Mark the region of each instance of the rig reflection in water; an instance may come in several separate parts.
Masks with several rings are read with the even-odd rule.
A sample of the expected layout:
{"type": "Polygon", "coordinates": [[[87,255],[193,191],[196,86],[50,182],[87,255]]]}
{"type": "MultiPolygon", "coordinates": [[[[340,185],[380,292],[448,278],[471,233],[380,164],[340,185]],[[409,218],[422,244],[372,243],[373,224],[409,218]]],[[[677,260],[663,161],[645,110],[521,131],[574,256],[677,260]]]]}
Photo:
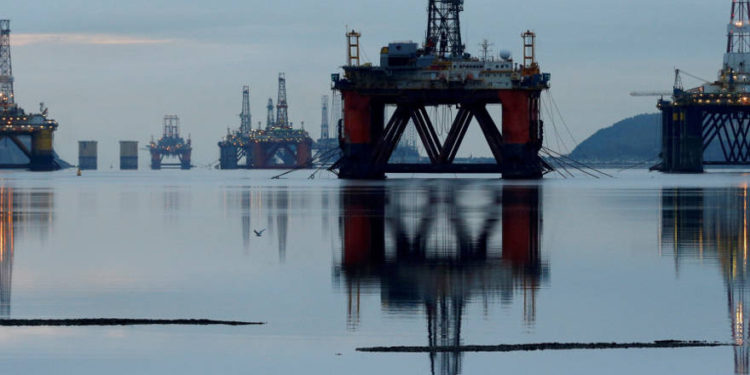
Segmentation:
{"type": "Polygon", "coordinates": [[[750,367],[750,345],[748,341],[749,323],[747,315],[750,299],[749,292],[748,241],[748,188],[720,188],[712,189],[686,188],[666,189],[662,190],[661,254],[674,256],[676,271],[679,272],[680,263],[685,260],[710,258],[718,260],[726,289],[728,311],[731,324],[731,332],[734,343],[734,362],[736,374],[748,374],[750,367]]]}
{"type": "Polygon", "coordinates": [[[403,312],[425,311],[428,324],[428,345],[436,350],[429,354],[432,374],[457,374],[461,372],[462,354],[456,351],[439,351],[438,348],[453,347],[462,345],[461,324],[464,306],[476,296],[486,301],[497,296],[503,304],[509,304],[518,293],[523,297],[523,321],[529,325],[534,325],[536,310],[536,292],[548,278],[548,267],[540,256],[541,218],[540,186],[491,185],[464,195],[465,182],[440,181],[423,188],[389,183],[384,187],[362,186],[345,186],[341,192],[342,257],[336,273],[345,286],[348,294],[349,328],[356,329],[359,323],[359,296],[361,292],[380,288],[382,307],[403,312]]]}
{"type": "Polygon", "coordinates": [[[32,236],[43,239],[47,238],[54,217],[53,212],[54,201],[52,192],[47,190],[18,190],[8,187],[0,187],[0,318],[9,318],[11,313],[11,292],[13,263],[16,237],[21,235],[32,236]]]}

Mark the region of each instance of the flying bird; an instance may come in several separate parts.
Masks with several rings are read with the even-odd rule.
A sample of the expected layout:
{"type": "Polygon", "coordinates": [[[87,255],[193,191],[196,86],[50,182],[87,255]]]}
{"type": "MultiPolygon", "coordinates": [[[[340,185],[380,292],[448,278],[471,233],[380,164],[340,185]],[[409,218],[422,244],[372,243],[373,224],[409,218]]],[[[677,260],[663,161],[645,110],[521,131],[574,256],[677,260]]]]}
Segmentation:
{"type": "Polygon", "coordinates": [[[266,229],[263,229],[259,231],[255,230],[253,230],[253,231],[257,237],[261,237],[263,233],[266,229]]]}

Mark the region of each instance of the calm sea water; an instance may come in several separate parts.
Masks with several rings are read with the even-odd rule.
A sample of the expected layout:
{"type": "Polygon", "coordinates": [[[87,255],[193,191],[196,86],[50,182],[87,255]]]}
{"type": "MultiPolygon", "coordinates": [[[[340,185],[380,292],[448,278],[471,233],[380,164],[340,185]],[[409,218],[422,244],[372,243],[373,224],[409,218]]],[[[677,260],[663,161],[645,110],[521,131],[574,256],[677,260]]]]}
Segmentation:
{"type": "Polygon", "coordinates": [[[492,179],[393,179],[382,182],[346,182],[323,176],[309,181],[306,171],[271,181],[272,171],[195,171],[87,172],[79,178],[71,171],[42,174],[11,172],[0,174],[0,318],[199,318],[264,321],[264,327],[0,327],[0,373],[159,374],[249,373],[266,374],[482,374],[490,373],[663,374],[746,374],[750,366],[745,312],[750,304],[748,272],[748,174],[714,173],[698,176],[671,176],[642,172],[620,172],[612,179],[550,178],[540,182],[504,182],[492,179]],[[544,342],[644,342],[667,339],[706,340],[740,344],[717,348],[453,354],[384,354],[356,352],[357,347],[409,345],[420,346],[514,344],[544,342]]]}

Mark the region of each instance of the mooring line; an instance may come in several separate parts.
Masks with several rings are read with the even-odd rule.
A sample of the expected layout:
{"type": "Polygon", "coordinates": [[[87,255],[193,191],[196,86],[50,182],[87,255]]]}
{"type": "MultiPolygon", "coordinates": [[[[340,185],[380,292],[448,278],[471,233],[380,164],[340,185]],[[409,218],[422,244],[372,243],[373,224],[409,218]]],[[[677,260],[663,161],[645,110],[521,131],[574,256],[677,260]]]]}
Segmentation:
{"type": "Polygon", "coordinates": [[[700,341],[660,340],[660,341],[637,343],[542,343],[520,344],[488,345],[448,346],[438,346],[434,347],[424,346],[402,346],[357,348],[356,350],[360,352],[424,353],[447,352],[505,352],[528,351],[567,350],[592,350],[615,349],[638,349],[661,348],[681,348],[714,347],[734,346],[734,344],[728,343],[700,341]]]}
{"type": "Polygon", "coordinates": [[[78,319],[0,319],[0,326],[13,327],[48,326],[122,326],[145,325],[191,325],[195,326],[214,325],[241,326],[254,325],[263,325],[267,323],[263,322],[229,321],[205,319],[134,319],[112,318],[80,318],[78,319]]]}

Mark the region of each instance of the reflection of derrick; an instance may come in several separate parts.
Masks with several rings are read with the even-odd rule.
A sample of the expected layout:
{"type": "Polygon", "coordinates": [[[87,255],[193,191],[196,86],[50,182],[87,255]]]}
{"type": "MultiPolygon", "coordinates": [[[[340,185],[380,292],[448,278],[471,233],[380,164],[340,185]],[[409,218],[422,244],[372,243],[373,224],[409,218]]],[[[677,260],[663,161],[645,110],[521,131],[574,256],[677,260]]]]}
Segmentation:
{"type": "Polygon", "coordinates": [[[6,318],[10,317],[12,272],[14,252],[14,213],[13,190],[4,187],[0,189],[0,318],[6,318]]]}
{"type": "Polygon", "coordinates": [[[10,318],[11,308],[12,272],[15,249],[15,242],[19,229],[23,229],[19,235],[27,234],[29,227],[36,232],[30,236],[45,239],[52,220],[53,198],[52,192],[46,191],[19,192],[7,187],[0,187],[0,318],[10,318]]]}
{"type": "Polygon", "coordinates": [[[279,258],[282,262],[286,260],[287,237],[288,224],[289,220],[288,214],[289,206],[289,193],[283,189],[275,192],[275,204],[274,208],[276,211],[276,226],[278,238],[278,246],[279,258]]]}
{"type": "MultiPolygon", "coordinates": [[[[473,206],[462,203],[461,197],[468,195],[453,183],[431,186],[425,191],[391,185],[384,190],[362,187],[345,188],[342,194],[342,210],[343,255],[341,265],[349,297],[349,327],[355,327],[359,320],[359,291],[367,291],[379,287],[383,306],[400,311],[419,311],[423,305],[427,316],[429,345],[434,348],[461,345],[461,323],[464,307],[474,294],[486,299],[499,292],[503,300],[512,300],[514,291],[524,289],[524,320],[531,325],[534,321],[534,295],[547,271],[539,256],[540,232],[539,187],[508,186],[471,193],[472,200],[486,200],[480,205],[473,206]],[[526,293],[531,293],[527,308],[526,293]],[[497,235],[501,228],[502,240],[497,235]]],[[[434,374],[460,374],[461,353],[436,350],[429,355],[434,374]]]]}
{"type": "Polygon", "coordinates": [[[662,191],[662,224],[661,241],[665,252],[673,251],[676,266],[682,259],[701,258],[706,254],[717,257],[726,286],[728,311],[731,323],[731,330],[734,343],[734,361],[736,374],[748,374],[750,369],[750,344],[747,339],[749,322],[745,315],[748,310],[750,299],[747,293],[748,275],[748,189],[742,188],[708,189],[671,189],[662,191]]]}

